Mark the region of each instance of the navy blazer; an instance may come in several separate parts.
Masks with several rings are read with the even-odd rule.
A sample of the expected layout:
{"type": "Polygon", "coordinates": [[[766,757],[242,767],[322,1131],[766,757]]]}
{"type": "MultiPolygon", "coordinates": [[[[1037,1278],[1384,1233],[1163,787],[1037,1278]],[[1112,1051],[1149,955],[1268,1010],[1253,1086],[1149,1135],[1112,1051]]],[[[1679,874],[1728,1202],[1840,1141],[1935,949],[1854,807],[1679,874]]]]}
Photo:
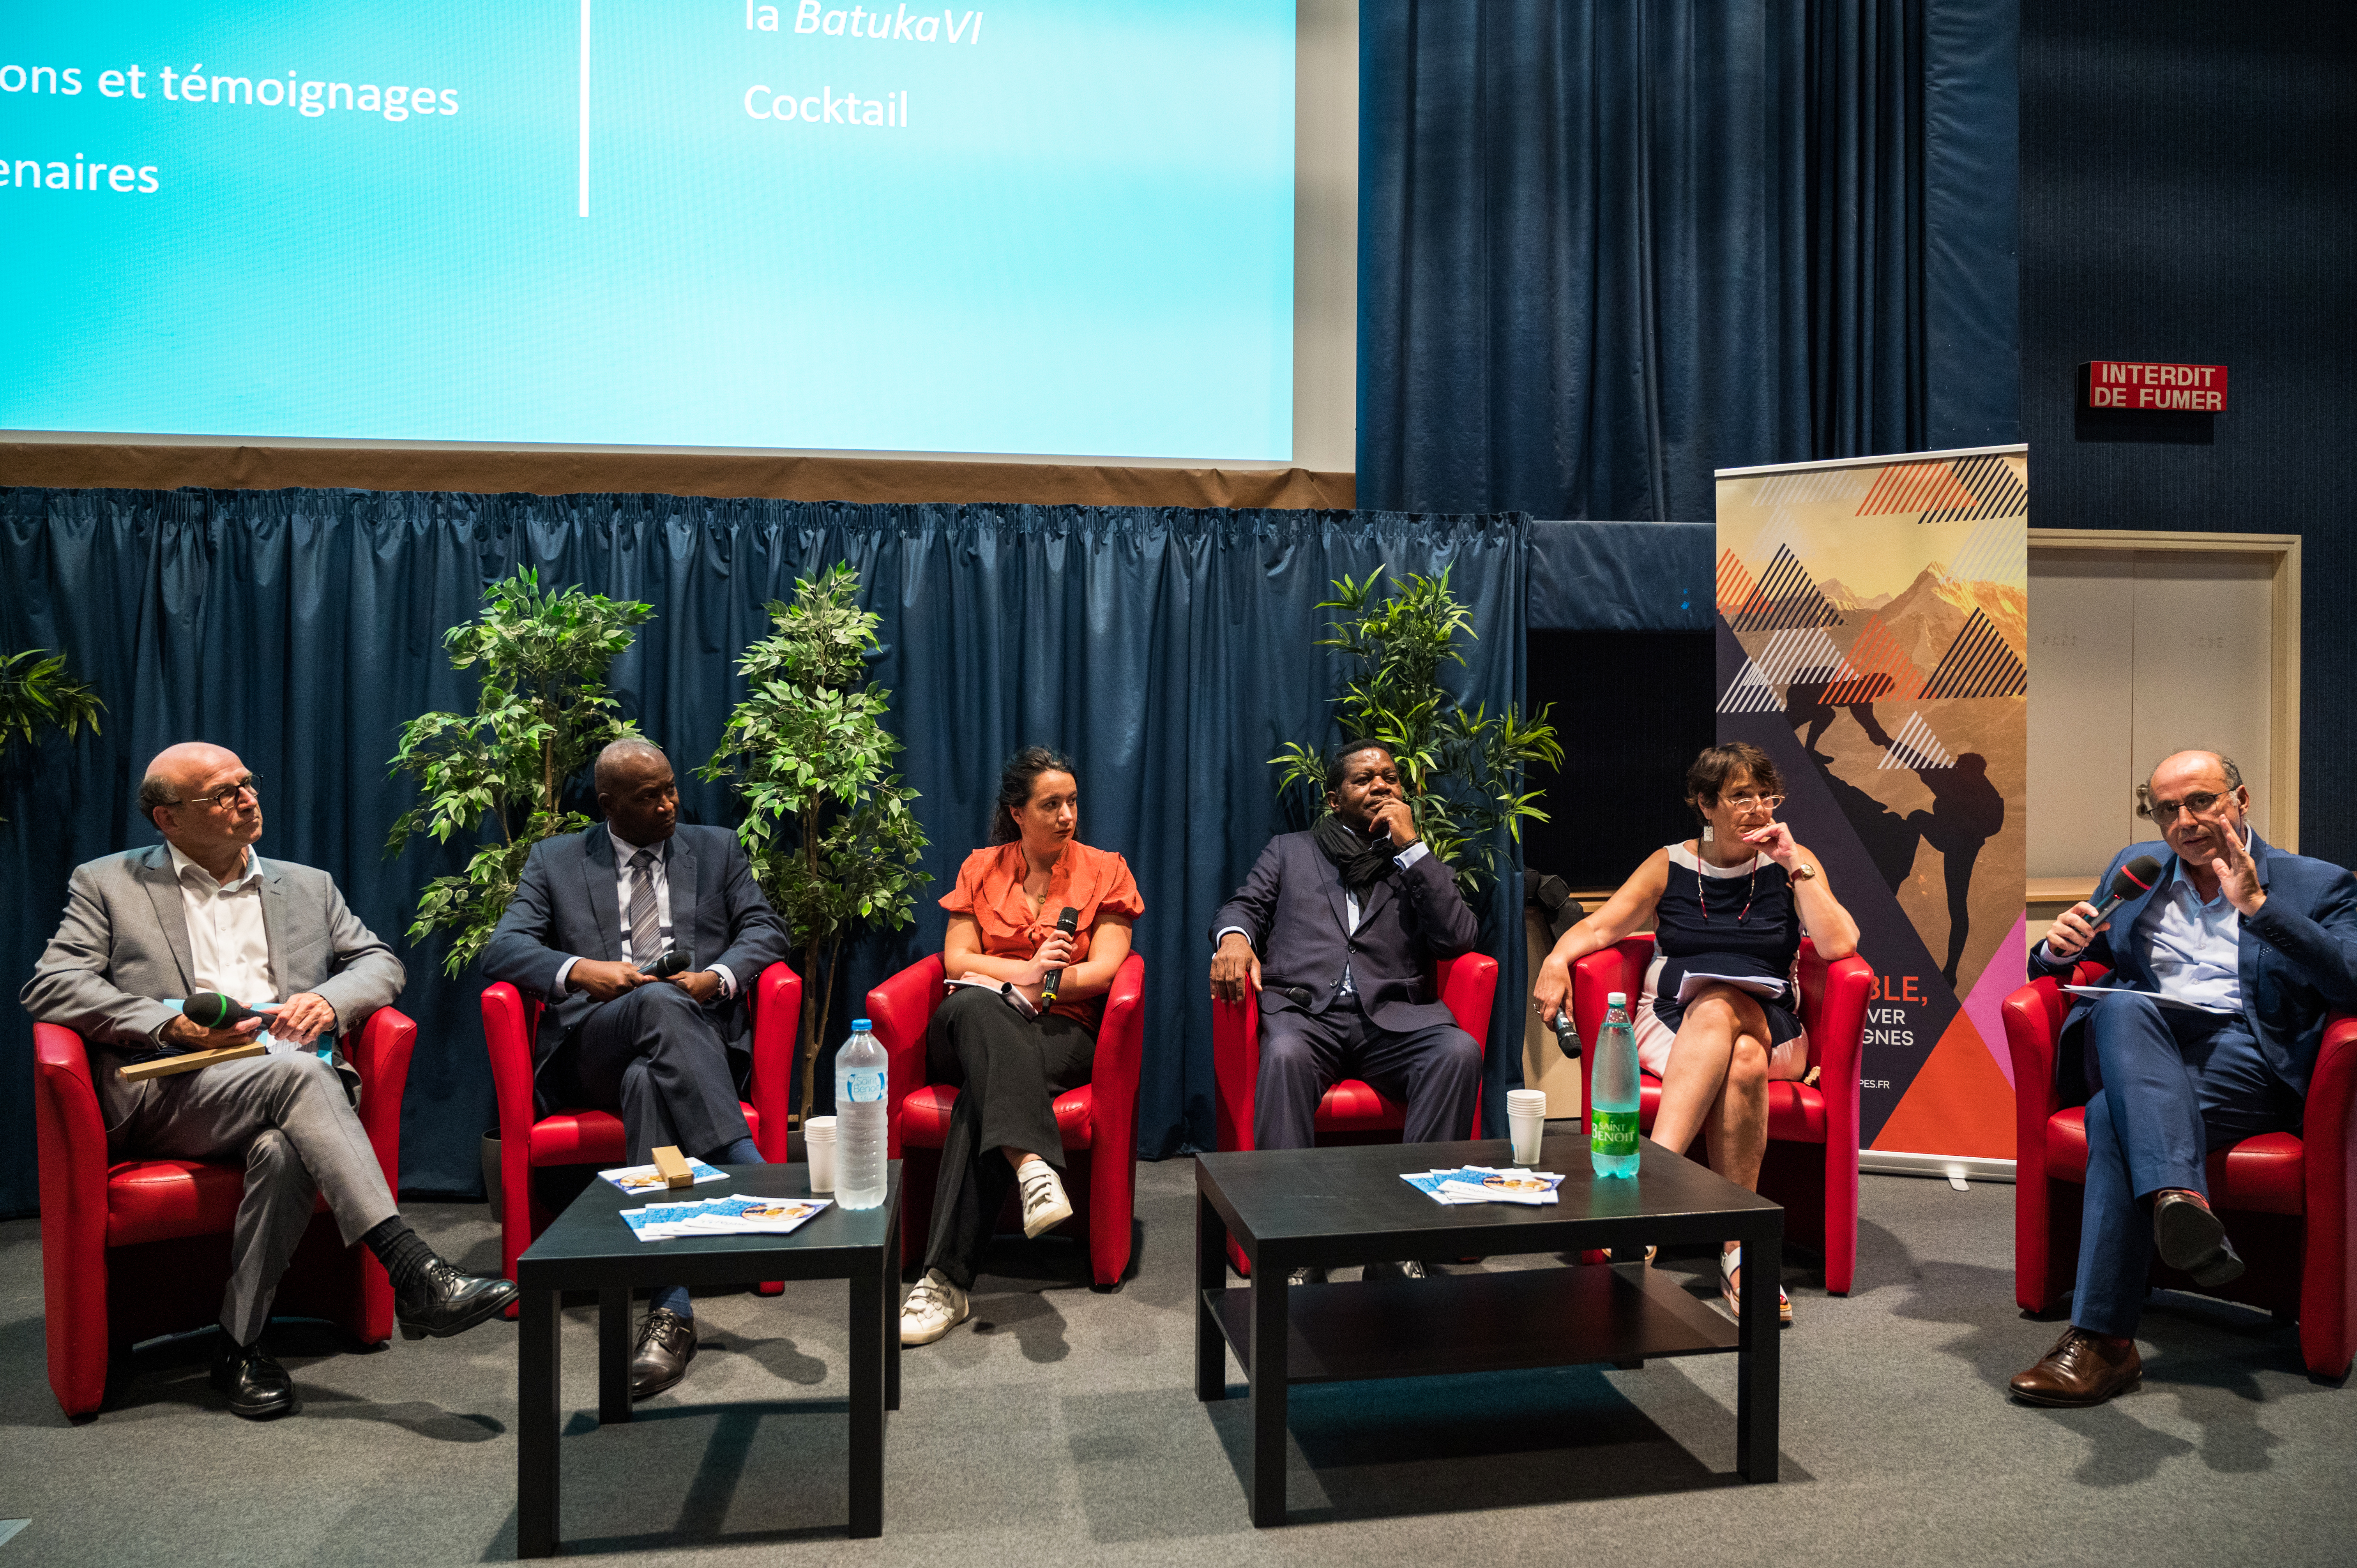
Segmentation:
{"type": "MultiPolygon", "coordinates": [[[[2244,1019],[2276,1075],[2305,1096],[2329,1013],[2357,1013],[2357,879],[2338,865],[2273,849],[2253,832],[2250,848],[2266,899],[2257,915],[2241,920],[2238,969],[2244,1019]]],[[[2146,854],[2163,863],[2155,889],[2121,903],[2088,948],[2070,961],[2049,961],[2042,942],[2029,954],[2031,974],[2066,979],[2075,963],[2087,961],[2110,969],[2117,983],[2139,991],[2158,992],[2148,944],[2127,940],[2150,901],[2177,875],[2178,858],[2164,842],[2133,844],[2118,854],[2096,886],[2106,888],[2122,865],[2146,854]]],[[[2074,1009],[2065,1032],[2083,1023],[2084,1009],[2074,1009]]]]}
{"type": "MultiPolygon", "coordinates": [[[[514,896],[482,954],[482,971],[493,980],[511,983],[546,1001],[534,1047],[536,1069],[597,1004],[585,991],[554,997],[557,972],[570,957],[618,961],[623,953],[616,863],[608,827],[601,821],[580,833],[545,840],[533,847],[514,896]]],[[[752,876],[748,858],[734,834],[719,828],[681,825],[671,839],[666,868],[674,947],[688,954],[694,971],[726,964],[737,982],[737,995],[713,1008],[721,1035],[732,1052],[750,1053],[748,997],[766,969],[786,954],[787,934],[752,876]]]]}
{"type": "Polygon", "coordinates": [[[1467,952],[1478,939],[1478,920],[1460,895],[1448,865],[1429,851],[1405,873],[1393,862],[1361,901],[1361,920],[1355,933],[1348,927],[1347,893],[1337,871],[1306,832],[1276,836],[1265,849],[1241,887],[1214,917],[1211,934],[1235,928],[1245,931],[1263,965],[1261,1008],[1322,1013],[1331,1004],[1347,962],[1365,1015],[1385,1029],[1405,1033],[1455,1022],[1435,994],[1425,972],[1432,961],[1467,952]],[[1283,991],[1298,986],[1308,994],[1306,1005],[1283,991]]]}

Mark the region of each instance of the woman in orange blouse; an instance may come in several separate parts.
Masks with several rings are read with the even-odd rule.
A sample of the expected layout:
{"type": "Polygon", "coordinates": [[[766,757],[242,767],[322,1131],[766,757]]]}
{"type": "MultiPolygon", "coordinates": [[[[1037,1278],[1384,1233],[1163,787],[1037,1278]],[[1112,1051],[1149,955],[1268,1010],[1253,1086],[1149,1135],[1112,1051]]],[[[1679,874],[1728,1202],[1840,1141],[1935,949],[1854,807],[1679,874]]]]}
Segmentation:
{"type": "Polygon", "coordinates": [[[1068,757],[1037,746],[1019,752],[1006,764],[993,814],[990,845],[969,855],[942,907],[951,912],[942,958],[949,978],[985,983],[955,988],[935,1012],[928,1034],[928,1068],[931,1080],[960,1086],[942,1154],[924,1274],[904,1304],[900,1327],[904,1346],[931,1344],[969,1316],[968,1294],[1010,1185],[1019,1184],[1025,1234],[1034,1237],[1071,1216],[1060,1176],[1064,1153],[1051,1107],[1056,1095],[1089,1080],[1103,997],[1130,950],[1130,926],[1144,908],[1124,858],[1077,842],[1077,782],[1068,757]],[[1044,977],[1061,970],[1056,1000],[1041,1011],[1044,977]],[[1065,908],[1077,911],[1071,936],[1056,929],[1065,908]]]}

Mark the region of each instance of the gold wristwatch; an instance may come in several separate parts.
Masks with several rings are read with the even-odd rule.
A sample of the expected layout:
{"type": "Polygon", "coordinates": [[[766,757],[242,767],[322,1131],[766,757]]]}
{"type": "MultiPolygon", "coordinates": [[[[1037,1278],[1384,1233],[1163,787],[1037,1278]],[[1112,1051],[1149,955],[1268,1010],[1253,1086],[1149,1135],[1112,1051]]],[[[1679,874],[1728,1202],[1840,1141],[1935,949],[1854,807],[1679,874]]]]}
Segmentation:
{"type": "Polygon", "coordinates": [[[1798,864],[1788,872],[1788,878],[1795,883],[1816,878],[1819,875],[1819,870],[1813,864],[1803,862],[1798,864]]]}

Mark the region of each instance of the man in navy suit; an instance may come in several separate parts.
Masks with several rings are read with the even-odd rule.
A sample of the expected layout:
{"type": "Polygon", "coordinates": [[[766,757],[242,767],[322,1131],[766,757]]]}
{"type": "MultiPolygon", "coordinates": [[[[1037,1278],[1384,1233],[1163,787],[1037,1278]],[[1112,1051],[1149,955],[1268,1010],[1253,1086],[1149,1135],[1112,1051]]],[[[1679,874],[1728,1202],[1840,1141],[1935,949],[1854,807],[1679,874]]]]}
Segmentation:
{"type": "Polygon", "coordinates": [[[2132,845],[2115,858],[2101,886],[2132,859],[2147,854],[2162,864],[2154,886],[2103,918],[2085,902],[2065,912],[2029,961],[2033,974],[2065,977],[2082,961],[2106,966],[2118,991],[2075,1009],[2065,1031],[2083,1030],[2088,1155],[2080,1259],[2071,1326],[2045,1358],[2010,1380],[2016,1398],[2046,1405],[2095,1405],[2138,1384],[2142,1363],[2134,1339],[2154,1252],[2205,1286],[2224,1284],[2244,1270],[2208,1199],[2204,1158],[2210,1150],[2268,1131],[2298,1128],[2328,1012],[2357,1010],[2357,882],[2342,867],[2272,849],[2246,825],[2249,792],[2232,760],[2212,751],[2186,751],[2162,760],[2140,793],[2140,811],[2162,830],[2166,843],[2132,845]]]}
{"type": "MultiPolygon", "coordinates": [[[[1213,918],[1211,986],[1215,1001],[1242,1001],[1249,989],[1259,993],[1261,1063],[1255,1092],[1254,1143],[1266,1149],[1310,1147],[1317,1105],[1334,1082],[1354,1075],[1407,1103],[1405,1142],[1461,1140],[1469,1130],[1480,1083],[1481,1049],[1434,994],[1426,972],[1434,961],[1466,952],[1478,938],[1478,920],[1458,892],[1450,870],[1420,838],[1392,754],[1380,744],[1354,740],[1328,765],[1328,813],[1311,832],[1281,835],[1269,843],[1241,887],[1213,918]]],[[[1421,1265],[1394,1265],[1413,1276],[1421,1265]]]]}
{"type": "MultiPolygon", "coordinates": [[[[534,845],[513,898],[484,951],[483,972],[536,993],[545,1000],[535,1047],[535,1079],[544,1102],[619,1112],[630,1164],[646,1164],[658,1145],[673,1145],[715,1164],[759,1163],[738,1099],[750,1062],[748,990],[785,950],[785,936],[734,835],[722,829],[677,825],[678,794],[671,765],[654,745],[637,739],[613,742],[597,757],[594,780],[605,822],[534,845]],[[686,971],[658,981],[644,969],[675,948],[689,959],[686,971]]],[[[676,1384],[695,1352],[692,1306],[683,1286],[658,1290],[638,1334],[632,1366],[632,1397],[644,1398],[676,1384]]]]}

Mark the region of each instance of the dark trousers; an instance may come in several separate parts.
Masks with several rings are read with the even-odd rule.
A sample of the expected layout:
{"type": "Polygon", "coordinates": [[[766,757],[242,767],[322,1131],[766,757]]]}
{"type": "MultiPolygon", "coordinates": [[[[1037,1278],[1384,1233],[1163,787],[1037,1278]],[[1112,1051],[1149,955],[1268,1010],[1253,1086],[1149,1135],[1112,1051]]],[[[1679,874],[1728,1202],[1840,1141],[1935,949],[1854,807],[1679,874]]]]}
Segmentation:
{"type": "Polygon", "coordinates": [[[2298,1128],[2303,1109],[2299,1095],[2272,1072],[2243,1018],[2164,1006],[2147,993],[2119,993],[2093,1000],[2086,1026],[2091,1080],[2101,1087],[2086,1105],[2087,1166],[2080,1255],[2072,1321],[2089,1332],[2119,1337],[2135,1333],[2147,1289],[2153,1240],[2150,1197],[2164,1188],[2182,1188],[2208,1195],[2204,1160],[2209,1151],[2264,1132],[2298,1128]]]}
{"type": "Polygon", "coordinates": [[[702,1158],[748,1134],[730,1054],[711,1014],[676,985],[662,983],[642,985],[594,1009],[576,1030],[551,1068],[553,1092],[561,1100],[590,1108],[619,1112],[624,1122],[628,1164],[648,1164],[655,1146],[671,1145],[702,1158]]]}
{"type": "Polygon", "coordinates": [[[1031,1151],[1061,1171],[1066,1162],[1051,1104],[1058,1094],[1091,1080],[1095,1039],[1089,1027],[1055,1013],[1028,1019],[997,993],[960,987],[936,1009],[928,1029],[928,1078],[960,1088],[941,1159],[925,1262],[962,1288],[970,1289],[1015,1176],[1002,1148],[1031,1151]]]}
{"type": "Polygon", "coordinates": [[[1360,1078],[1386,1094],[1407,1102],[1404,1141],[1415,1144],[1468,1138],[1480,1083],[1481,1048],[1466,1032],[1450,1023],[1404,1033],[1384,1029],[1365,1017],[1354,993],[1343,993],[1321,1015],[1264,1007],[1259,1019],[1260,1067],[1255,1091],[1254,1144],[1264,1149],[1312,1147],[1316,1109],[1327,1091],[1344,1077],[1360,1078]]]}

